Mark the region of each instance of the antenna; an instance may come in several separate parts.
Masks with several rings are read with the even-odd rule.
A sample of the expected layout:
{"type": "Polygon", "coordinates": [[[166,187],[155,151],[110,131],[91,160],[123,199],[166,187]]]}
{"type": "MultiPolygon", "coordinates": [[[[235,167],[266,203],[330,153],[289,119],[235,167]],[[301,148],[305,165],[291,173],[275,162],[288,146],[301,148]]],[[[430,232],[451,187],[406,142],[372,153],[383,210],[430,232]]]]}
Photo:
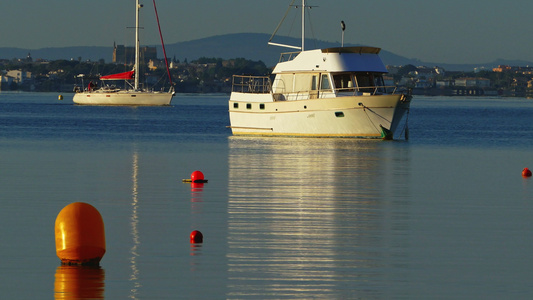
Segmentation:
{"type": "Polygon", "coordinates": [[[342,37],[341,47],[345,46],[344,45],[344,32],[346,28],[344,21],[341,21],[342,37]]]}

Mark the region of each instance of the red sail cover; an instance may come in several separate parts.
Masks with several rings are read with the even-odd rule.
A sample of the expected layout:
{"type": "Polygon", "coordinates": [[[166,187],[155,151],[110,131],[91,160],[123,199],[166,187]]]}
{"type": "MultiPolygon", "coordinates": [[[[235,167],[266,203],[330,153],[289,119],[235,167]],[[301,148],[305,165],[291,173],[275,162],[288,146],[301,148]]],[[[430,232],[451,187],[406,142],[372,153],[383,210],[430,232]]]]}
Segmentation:
{"type": "Polygon", "coordinates": [[[108,75],[100,77],[100,80],[128,80],[133,79],[134,75],[134,71],[133,70],[131,71],[121,73],[108,75]]]}

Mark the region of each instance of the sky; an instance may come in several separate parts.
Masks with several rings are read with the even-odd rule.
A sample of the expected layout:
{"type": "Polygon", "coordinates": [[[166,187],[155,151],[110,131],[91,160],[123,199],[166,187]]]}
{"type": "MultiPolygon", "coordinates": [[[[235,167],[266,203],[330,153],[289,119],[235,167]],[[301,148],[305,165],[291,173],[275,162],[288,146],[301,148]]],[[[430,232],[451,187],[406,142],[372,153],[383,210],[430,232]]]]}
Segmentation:
{"type": "MultiPolygon", "coordinates": [[[[466,64],[487,63],[499,59],[533,61],[533,0],[486,0],[482,1],[458,0],[308,0],[308,5],[316,6],[310,10],[310,25],[307,36],[330,42],[341,41],[340,21],[344,21],[346,25],[344,37],[345,43],[374,46],[408,58],[415,58],[425,62],[466,64]]],[[[131,45],[134,24],[135,0],[93,0],[89,1],[63,0],[8,0],[0,2],[0,47],[11,47],[33,49],[74,46],[112,46],[113,43],[131,45]]],[[[192,40],[231,33],[263,33],[272,34],[285,13],[291,0],[156,0],[157,7],[164,38],[166,44],[192,40]]],[[[144,7],[141,12],[141,44],[152,45],[160,43],[153,7],[153,0],[141,0],[144,7]]],[[[296,9],[292,9],[278,34],[299,37],[300,21],[296,19],[296,9]]]]}

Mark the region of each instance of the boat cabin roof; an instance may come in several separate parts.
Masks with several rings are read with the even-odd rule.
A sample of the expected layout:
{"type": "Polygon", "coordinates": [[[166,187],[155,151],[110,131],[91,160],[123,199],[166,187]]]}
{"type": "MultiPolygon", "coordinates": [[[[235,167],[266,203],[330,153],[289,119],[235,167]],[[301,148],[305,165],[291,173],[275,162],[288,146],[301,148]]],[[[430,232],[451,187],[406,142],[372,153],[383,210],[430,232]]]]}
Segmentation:
{"type": "Polygon", "coordinates": [[[272,73],[319,71],[326,72],[372,72],[387,73],[387,69],[379,56],[380,48],[372,47],[339,47],[337,48],[330,48],[302,51],[291,60],[278,63],[272,73]]]}
{"type": "Polygon", "coordinates": [[[381,48],[365,46],[361,46],[359,47],[344,47],[328,48],[322,49],[320,50],[324,53],[357,53],[361,54],[363,53],[378,54],[381,50],[381,48]]]}

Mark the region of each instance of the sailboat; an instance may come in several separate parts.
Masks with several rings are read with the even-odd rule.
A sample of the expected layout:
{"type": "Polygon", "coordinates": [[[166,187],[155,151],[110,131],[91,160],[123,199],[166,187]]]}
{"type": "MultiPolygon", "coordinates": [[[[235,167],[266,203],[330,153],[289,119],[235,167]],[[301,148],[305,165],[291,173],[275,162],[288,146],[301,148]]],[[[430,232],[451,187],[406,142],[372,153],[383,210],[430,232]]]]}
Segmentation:
{"type": "MultiPolygon", "coordinates": [[[[272,76],[248,76],[234,75],[229,105],[230,128],[235,135],[318,137],[347,137],[392,139],[399,126],[402,119],[409,111],[411,98],[410,92],[399,92],[396,86],[386,86],[383,76],[388,71],[379,56],[380,48],[364,46],[360,47],[343,47],[309,50],[305,50],[305,9],[309,8],[305,0],[301,0],[302,20],[302,38],[301,47],[274,43],[271,38],[268,44],[298,49],[298,52],[282,53],[279,61],[273,70],[272,76]]],[[[344,34],[345,25],[342,21],[341,25],[344,34]]]]}
{"type": "MultiPolygon", "coordinates": [[[[159,106],[170,105],[174,92],[172,85],[168,91],[157,91],[142,89],[139,83],[140,50],[139,33],[139,12],[143,5],[139,4],[139,0],[136,0],[135,52],[135,62],[133,70],[117,74],[113,74],[105,76],[101,76],[100,80],[104,81],[109,80],[125,80],[130,88],[122,89],[107,85],[98,88],[94,88],[91,81],[86,88],[83,82],[84,75],[78,75],[82,80],[82,89],[77,89],[73,99],[73,103],[84,105],[121,105],[144,106],[159,106]],[[128,81],[133,80],[133,85],[128,81]]],[[[166,52],[164,54],[166,61],[166,52]]],[[[168,63],[167,65],[167,73],[168,71],[168,63]]]]}

